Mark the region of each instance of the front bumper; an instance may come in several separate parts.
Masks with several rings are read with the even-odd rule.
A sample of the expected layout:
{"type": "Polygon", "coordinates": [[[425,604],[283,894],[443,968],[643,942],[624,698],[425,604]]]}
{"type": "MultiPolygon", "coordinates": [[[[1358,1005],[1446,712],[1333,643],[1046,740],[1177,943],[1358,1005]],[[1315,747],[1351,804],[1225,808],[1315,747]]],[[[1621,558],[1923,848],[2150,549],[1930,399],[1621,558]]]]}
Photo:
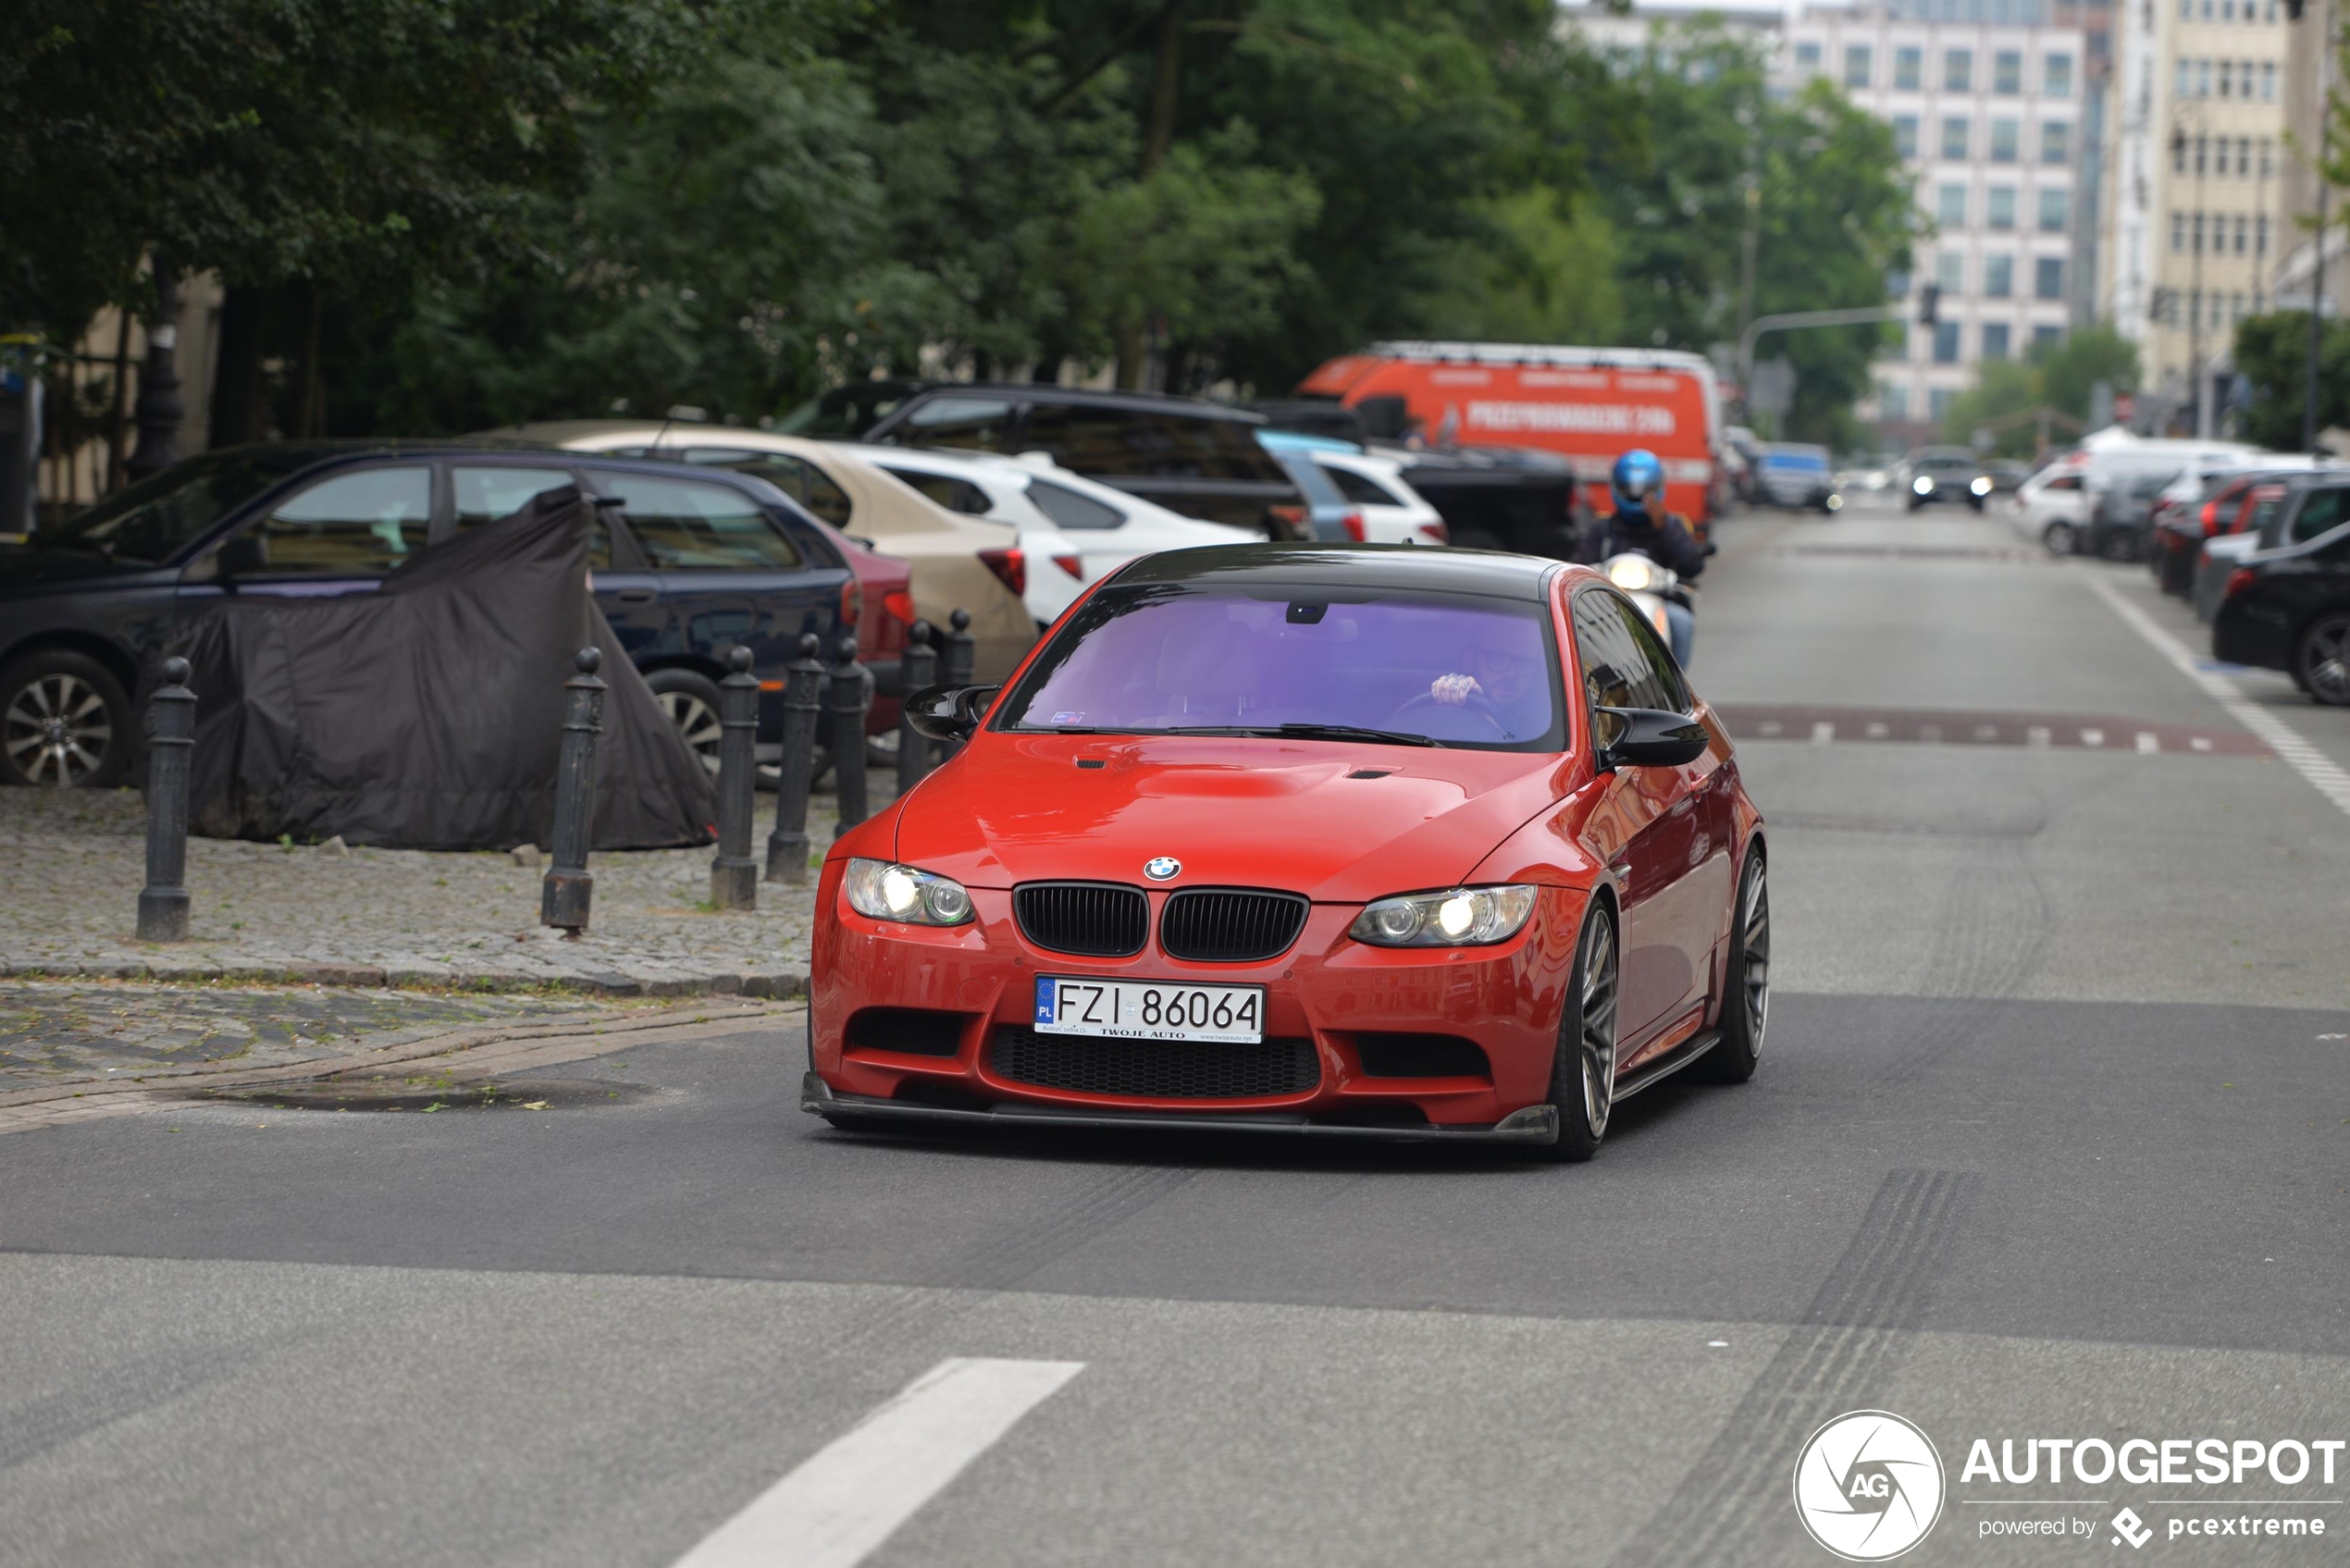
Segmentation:
{"type": "Polygon", "coordinates": [[[1008,1102],[983,1109],[955,1108],[837,1093],[812,1070],[803,1075],[802,1111],[830,1118],[912,1127],[944,1125],[1022,1130],[1045,1128],[1126,1130],[1141,1129],[1178,1132],[1234,1132],[1384,1142],[1549,1145],[1559,1140],[1556,1108],[1547,1104],[1522,1109],[1490,1126],[1367,1126],[1316,1120],[1305,1116],[1234,1113],[1210,1114],[1062,1107],[1008,1102]]]}

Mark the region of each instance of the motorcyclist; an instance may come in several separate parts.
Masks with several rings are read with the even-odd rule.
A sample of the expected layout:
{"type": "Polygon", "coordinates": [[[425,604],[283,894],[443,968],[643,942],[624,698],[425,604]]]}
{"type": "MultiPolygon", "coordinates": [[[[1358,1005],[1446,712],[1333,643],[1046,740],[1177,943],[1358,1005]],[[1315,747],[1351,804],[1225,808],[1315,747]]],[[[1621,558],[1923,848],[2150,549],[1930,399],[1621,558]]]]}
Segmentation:
{"type": "MultiPolygon", "coordinates": [[[[1662,463],[1651,451],[1635,448],[1621,454],[1612,468],[1610,485],[1614,509],[1612,514],[1597,519],[1583,529],[1573,560],[1594,566],[1617,554],[1640,552],[1687,581],[1702,574],[1706,556],[1685,518],[1664,509],[1664,476],[1662,463]]],[[[1693,651],[1694,616],[1687,606],[1668,600],[1664,607],[1675,660],[1686,669],[1693,651]]]]}

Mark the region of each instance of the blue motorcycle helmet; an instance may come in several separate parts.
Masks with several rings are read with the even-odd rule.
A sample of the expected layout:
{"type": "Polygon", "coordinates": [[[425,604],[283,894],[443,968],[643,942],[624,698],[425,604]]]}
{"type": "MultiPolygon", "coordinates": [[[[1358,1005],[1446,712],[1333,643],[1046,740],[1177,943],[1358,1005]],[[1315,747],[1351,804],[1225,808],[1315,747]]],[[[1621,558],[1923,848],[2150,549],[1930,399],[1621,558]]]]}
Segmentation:
{"type": "Polygon", "coordinates": [[[1650,500],[1661,495],[1665,483],[1661,460],[1650,450],[1635,448],[1625,452],[1614,463],[1611,475],[1611,488],[1616,510],[1620,512],[1646,513],[1650,500]]]}

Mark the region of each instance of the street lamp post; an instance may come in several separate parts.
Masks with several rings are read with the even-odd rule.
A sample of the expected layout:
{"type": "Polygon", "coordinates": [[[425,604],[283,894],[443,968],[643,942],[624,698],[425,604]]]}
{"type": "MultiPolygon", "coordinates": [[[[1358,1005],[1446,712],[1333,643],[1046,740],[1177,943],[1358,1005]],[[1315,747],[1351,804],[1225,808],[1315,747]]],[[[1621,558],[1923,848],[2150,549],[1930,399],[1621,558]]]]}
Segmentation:
{"type": "Polygon", "coordinates": [[[2307,349],[2305,371],[2302,447],[2313,455],[2318,451],[2319,366],[2322,340],[2323,272],[2326,257],[2326,233],[2329,182],[2324,164],[2328,149],[2331,112],[2328,69],[2332,51],[2331,3],[2328,0],[2319,10],[2320,34],[2316,68],[2319,128],[2314,163],[2317,179],[2317,204],[2307,349]]]}
{"type": "Polygon", "coordinates": [[[141,388],[133,414],[139,433],[138,445],[125,464],[131,481],[143,480],[177,462],[176,438],[185,412],[179,395],[181,382],[176,365],[177,329],[180,304],[180,289],[177,273],[159,257],[153,261],[156,315],[148,333],[146,360],[141,374],[141,388]]]}

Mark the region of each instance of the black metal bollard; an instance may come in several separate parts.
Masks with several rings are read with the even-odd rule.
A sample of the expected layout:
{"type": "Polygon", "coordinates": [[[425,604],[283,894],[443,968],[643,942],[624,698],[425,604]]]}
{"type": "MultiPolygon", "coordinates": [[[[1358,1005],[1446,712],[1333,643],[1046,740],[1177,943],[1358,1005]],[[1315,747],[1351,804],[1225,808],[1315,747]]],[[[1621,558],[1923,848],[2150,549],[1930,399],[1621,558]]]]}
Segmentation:
{"type": "Polygon", "coordinates": [[[806,827],[816,743],[822,713],[825,670],[820,659],[822,643],[815,633],[801,636],[798,659],[787,666],[783,708],[783,728],[775,824],[767,841],[765,881],[801,885],[807,881],[810,841],[806,827]]]}
{"type": "MultiPolygon", "coordinates": [[[[967,609],[957,608],[950,614],[951,631],[946,638],[939,680],[946,686],[959,688],[972,684],[975,662],[975,640],[969,630],[972,616],[967,609]]],[[[960,750],[959,743],[943,742],[940,746],[940,761],[950,759],[960,750]]]]}
{"type": "Polygon", "coordinates": [[[836,646],[836,661],[831,672],[827,706],[831,722],[830,737],[838,813],[836,837],[860,823],[869,815],[864,723],[872,690],[864,667],[857,661],[858,644],[853,633],[843,634],[836,646]]]}
{"type": "Polygon", "coordinates": [[[179,942],[190,935],[190,895],[184,884],[190,777],[196,698],[185,684],[192,670],[187,659],[173,657],[163,664],[164,685],[154,693],[149,706],[149,774],[147,793],[146,884],[138,896],[137,936],[146,942],[179,942]]]}
{"type": "Polygon", "coordinates": [[[542,923],[576,933],[588,925],[593,880],[588,865],[595,793],[595,757],[606,685],[596,673],[600,664],[600,651],[589,645],[575,655],[575,674],[564,684],[569,696],[558,767],[550,866],[542,882],[542,923]]]}
{"type": "MultiPolygon", "coordinates": [[[[934,683],[937,656],[933,645],[933,629],[926,621],[916,621],[909,631],[909,645],[902,661],[902,691],[907,698],[934,683]]],[[[897,792],[902,795],[914,788],[932,768],[932,743],[913,729],[906,709],[901,708],[898,735],[897,792]]]]}
{"type": "Polygon", "coordinates": [[[721,749],[717,784],[718,851],[711,868],[711,904],[715,909],[756,908],[760,866],[750,856],[760,685],[749,673],[753,656],[748,648],[737,646],[727,656],[731,673],[720,683],[721,749]]]}

